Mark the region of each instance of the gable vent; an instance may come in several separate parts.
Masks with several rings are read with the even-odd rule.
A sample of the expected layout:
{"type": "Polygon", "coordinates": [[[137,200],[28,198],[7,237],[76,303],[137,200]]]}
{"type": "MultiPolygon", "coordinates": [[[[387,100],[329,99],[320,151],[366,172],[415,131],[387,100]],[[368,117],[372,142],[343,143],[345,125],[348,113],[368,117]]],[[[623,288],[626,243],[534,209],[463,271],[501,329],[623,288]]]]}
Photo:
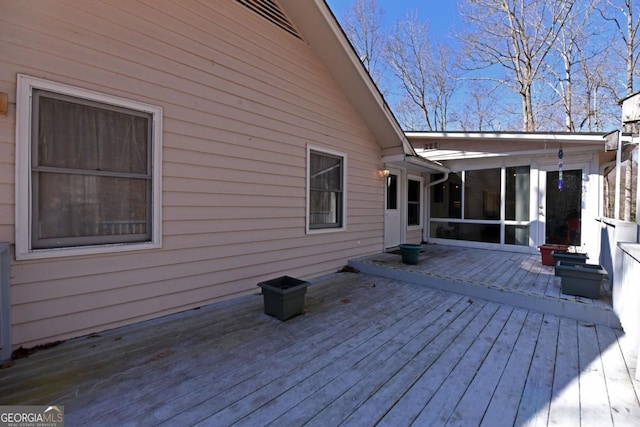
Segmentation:
{"type": "Polygon", "coordinates": [[[278,5],[275,0],[235,0],[240,4],[253,11],[290,34],[302,40],[302,38],[293,25],[278,5]]]}

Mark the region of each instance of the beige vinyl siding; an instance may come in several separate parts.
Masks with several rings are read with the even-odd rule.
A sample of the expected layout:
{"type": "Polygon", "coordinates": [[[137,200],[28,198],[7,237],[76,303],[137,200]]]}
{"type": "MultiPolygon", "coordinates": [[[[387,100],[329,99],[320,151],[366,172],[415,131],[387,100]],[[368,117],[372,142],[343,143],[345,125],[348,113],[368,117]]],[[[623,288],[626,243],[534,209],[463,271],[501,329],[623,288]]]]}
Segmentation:
{"type": "Polygon", "coordinates": [[[423,239],[423,230],[422,228],[416,229],[418,228],[410,228],[412,229],[407,229],[406,236],[406,242],[409,243],[421,243],[423,239]]]}
{"type": "MultiPolygon", "coordinates": [[[[4,116],[0,115],[0,242],[13,242],[14,218],[15,218],[14,209],[14,168],[13,161],[15,152],[14,147],[15,121],[15,106],[11,104],[11,98],[10,98],[8,115],[4,116]]],[[[10,78],[0,76],[0,92],[10,93],[15,91],[15,77],[12,82],[10,78]]],[[[0,60],[0,70],[2,65],[0,60]]]]}
{"type": "Polygon", "coordinates": [[[383,230],[383,182],[376,178],[376,170],[382,167],[380,147],[309,46],[241,6],[227,0],[204,3],[193,1],[171,3],[114,1],[100,2],[2,2],[0,41],[4,55],[0,67],[0,84],[10,94],[10,117],[0,117],[0,240],[14,241],[14,145],[16,73],[21,73],[163,107],[163,247],[159,250],[12,262],[12,329],[14,346],[27,346],[72,337],[207,304],[241,294],[258,292],[257,282],[284,274],[307,278],[338,270],[350,257],[381,251],[383,230]],[[308,144],[347,153],[347,232],[305,235],[306,148],[308,144]]]}

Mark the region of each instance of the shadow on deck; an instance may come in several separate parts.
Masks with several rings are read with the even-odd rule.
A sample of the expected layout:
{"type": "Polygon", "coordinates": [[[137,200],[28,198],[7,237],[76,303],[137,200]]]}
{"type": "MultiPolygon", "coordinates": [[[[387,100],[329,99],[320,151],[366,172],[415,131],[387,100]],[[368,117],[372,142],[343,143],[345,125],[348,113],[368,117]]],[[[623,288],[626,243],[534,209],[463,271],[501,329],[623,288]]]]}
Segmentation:
{"type": "Polygon", "coordinates": [[[608,281],[601,291],[600,298],[596,300],[568,295],[561,293],[561,277],[555,276],[553,267],[542,265],[539,254],[515,253],[491,250],[424,244],[417,265],[409,265],[402,263],[400,254],[383,253],[350,260],[349,265],[364,273],[415,284],[425,285],[431,288],[452,292],[549,314],[565,317],[585,322],[621,329],[620,321],[613,311],[611,289],[608,281]]]}

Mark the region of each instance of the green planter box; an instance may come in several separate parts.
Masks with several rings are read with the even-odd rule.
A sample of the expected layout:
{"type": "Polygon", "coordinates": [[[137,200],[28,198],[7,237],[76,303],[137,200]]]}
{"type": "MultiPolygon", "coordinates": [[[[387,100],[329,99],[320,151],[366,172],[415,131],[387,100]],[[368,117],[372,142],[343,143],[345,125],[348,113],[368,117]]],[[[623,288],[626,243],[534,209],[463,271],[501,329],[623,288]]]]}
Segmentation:
{"type": "Polygon", "coordinates": [[[262,292],[264,301],[264,310],[266,314],[274,316],[280,320],[284,321],[304,312],[304,299],[309,282],[287,276],[283,276],[277,278],[262,282],[257,285],[262,288],[262,292]]]}
{"type": "MultiPolygon", "coordinates": [[[[588,254],[581,253],[559,252],[553,251],[552,255],[554,262],[554,266],[558,267],[557,266],[560,261],[561,261],[566,265],[585,264],[588,258],[588,254]]],[[[559,276],[558,268],[555,268],[555,275],[559,276]]]]}
{"type": "Polygon", "coordinates": [[[407,264],[411,264],[413,265],[417,264],[420,252],[421,252],[422,246],[421,244],[400,244],[399,247],[402,258],[403,263],[407,264]]]}
{"type": "Polygon", "coordinates": [[[569,265],[560,260],[556,268],[562,280],[561,288],[563,293],[569,295],[581,296],[594,299],[598,299],[600,295],[600,289],[603,282],[608,276],[606,271],[600,265],[584,264],[575,264],[569,265]]]}

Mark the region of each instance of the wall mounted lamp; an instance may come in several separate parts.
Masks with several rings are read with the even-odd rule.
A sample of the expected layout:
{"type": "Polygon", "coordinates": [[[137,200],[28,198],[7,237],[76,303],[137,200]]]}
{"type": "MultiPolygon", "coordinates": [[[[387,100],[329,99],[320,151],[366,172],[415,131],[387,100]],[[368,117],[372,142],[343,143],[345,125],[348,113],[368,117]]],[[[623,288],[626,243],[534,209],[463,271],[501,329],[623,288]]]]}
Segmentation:
{"type": "Polygon", "coordinates": [[[380,179],[386,178],[389,174],[391,172],[387,169],[381,169],[383,170],[379,170],[378,169],[377,174],[380,179]]]}

